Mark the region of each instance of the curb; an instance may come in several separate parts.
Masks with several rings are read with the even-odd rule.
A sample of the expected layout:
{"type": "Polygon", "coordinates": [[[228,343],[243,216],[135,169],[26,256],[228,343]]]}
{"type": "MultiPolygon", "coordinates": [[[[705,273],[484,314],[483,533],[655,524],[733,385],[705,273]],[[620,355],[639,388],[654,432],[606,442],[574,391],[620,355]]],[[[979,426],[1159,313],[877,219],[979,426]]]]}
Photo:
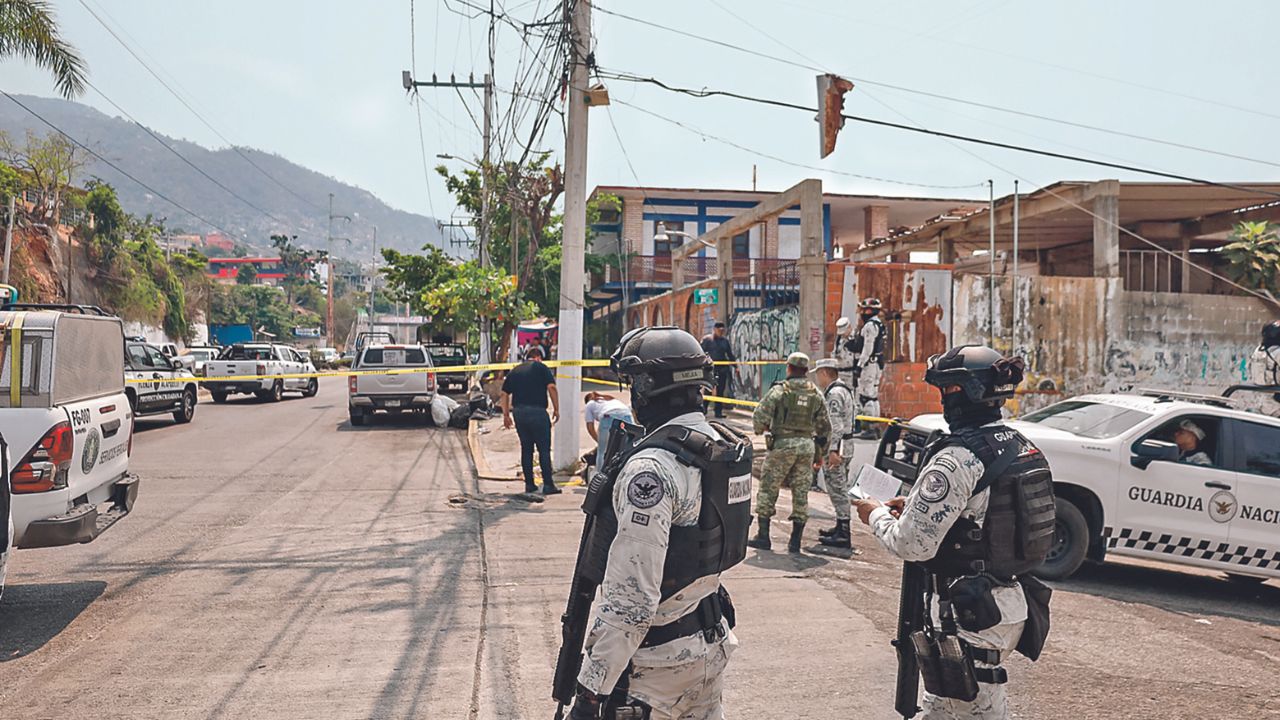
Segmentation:
{"type": "Polygon", "coordinates": [[[467,442],[478,478],[484,480],[511,482],[522,482],[522,478],[499,475],[492,471],[488,464],[480,444],[477,431],[480,421],[469,421],[467,431],[467,442]]]}

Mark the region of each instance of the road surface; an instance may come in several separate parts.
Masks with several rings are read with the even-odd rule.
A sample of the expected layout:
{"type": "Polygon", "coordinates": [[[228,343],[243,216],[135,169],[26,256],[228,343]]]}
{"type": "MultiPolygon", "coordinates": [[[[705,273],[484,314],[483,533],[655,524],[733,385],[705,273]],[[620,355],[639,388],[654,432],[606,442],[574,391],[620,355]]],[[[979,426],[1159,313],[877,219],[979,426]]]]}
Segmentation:
{"type": "MultiPolygon", "coordinates": [[[[144,419],[134,444],[132,465],[143,481],[135,512],[89,546],[17,552],[0,610],[0,718],[550,718],[549,686],[568,576],[580,526],[578,489],[536,505],[512,498],[510,485],[476,482],[462,432],[431,429],[409,420],[381,420],[364,429],[347,426],[343,384],[326,381],[318,397],[265,405],[249,399],[199,407],[192,425],[144,419]]],[[[1053,636],[1041,663],[1010,662],[1017,716],[1030,718],[1180,718],[1280,716],[1275,680],[1280,673],[1280,586],[1241,588],[1209,574],[1129,563],[1103,566],[1057,587],[1053,636]]],[[[741,646],[733,658],[727,693],[730,718],[891,718],[893,656],[888,643],[896,611],[898,569],[860,527],[855,539],[865,552],[851,560],[754,552],[726,581],[738,604],[741,646]]],[[[820,495],[813,503],[818,514],[830,507],[820,495]]]]}

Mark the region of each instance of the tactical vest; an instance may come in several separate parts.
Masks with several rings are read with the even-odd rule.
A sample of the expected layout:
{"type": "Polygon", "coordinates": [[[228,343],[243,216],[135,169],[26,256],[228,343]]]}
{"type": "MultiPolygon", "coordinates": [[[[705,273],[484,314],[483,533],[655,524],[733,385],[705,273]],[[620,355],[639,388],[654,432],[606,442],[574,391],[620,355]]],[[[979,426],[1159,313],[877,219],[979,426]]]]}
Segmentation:
{"type": "Polygon", "coordinates": [[[956,521],[940,545],[936,556],[924,564],[930,571],[942,577],[960,577],[984,572],[1004,581],[1041,566],[1053,543],[1055,520],[1055,500],[1050,467],[1042,452],[1015,430],[1001,426],[985,426],[980,428],[970,428],[939,438],[926,452],[926,461],[946,446],[957,445],[966,447],[982,461],[986,470],[975,487],[971,497],[988,488],[990,492],[987,511],[982,525],[963,517],[956,521]]]}
{"type": "Polygon", "coordinates": [[[725,572],[745,558],[751,521],[750,500],[751,494],[752,446],[750,440],[724,425],[715,422],[714,427],[723,439],[717,440],[685,426],[667,425],[646,436],[631,448],[605,461],[604,468],[593,476],[582,509],[596,518],[587,551],[580,560],[579,570],[596,582],[603,581],[610,547],[617,531],[617,518],[613,503],[613,493],[617,478],[628,460],[643,449],[658,448],[671,452],[681,464],[699,469],[702,495],[698,521],[694,526],[671,526],[661,585],[661,599],[666,600],[699,578],[725,572]]]}
{"type": "MultiPolygon", "coordinates": [[[[871,359],[879,362],[883,368],[883,358],[886,330],[882,321],[877,317],[873,317],[866,322],[877,324],[876,335],[872,349],[871,359]]],[[[856,355],[860,357],[865,347],[865,341],[860,328],[846,346],[856,355]]]]}
{"type": "Polygon", "coordinates": [[[782,395],[777,405],[773,421],[769,427],[775,438],[814,437],[818,407],[823,401],[816,388],[807,382],[804,387],[796,387],[787,382],[781,390],[782,395]]]}

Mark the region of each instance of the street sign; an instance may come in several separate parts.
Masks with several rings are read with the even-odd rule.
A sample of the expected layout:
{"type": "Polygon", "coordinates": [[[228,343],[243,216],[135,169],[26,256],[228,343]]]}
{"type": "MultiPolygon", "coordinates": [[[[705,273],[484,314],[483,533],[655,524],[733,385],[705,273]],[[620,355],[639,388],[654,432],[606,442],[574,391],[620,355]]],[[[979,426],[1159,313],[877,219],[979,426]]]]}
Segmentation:
{"type": "Polygon", "coordinates": [[[701,288],[694,291],[695,304],[704,305],[713,305],[718,304],[718,288],[701,288]]]}
{"type": "Polygon", "coordinates": [[[293,327],[294,337],[305,338],[319,338],[321,335],[321,329],[318,327],[293,327]]]}

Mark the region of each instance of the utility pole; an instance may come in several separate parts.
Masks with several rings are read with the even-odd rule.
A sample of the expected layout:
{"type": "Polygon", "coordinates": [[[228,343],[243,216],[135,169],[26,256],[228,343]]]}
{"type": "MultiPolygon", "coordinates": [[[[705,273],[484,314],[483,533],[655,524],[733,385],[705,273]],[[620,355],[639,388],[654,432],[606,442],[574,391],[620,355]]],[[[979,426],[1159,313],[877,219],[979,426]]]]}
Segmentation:
{"type": "MultiPolygon", "coordinates": [[[[583,299],[587,188],[586,183],[588,124],[588,63],[592,54],[589,0],[565,3],[568,14],[570,43],[570,68],[565,155],[565,209],[563,232],[558,347],[560,360],[576,361],[581,359],[583,342],[583,299]]],[[[553,444],[553,466],[558,469],[571,468],[579,454],[581,419],[581,367],[560,367],[557,380],[562,416],[555,428],[553,444]]]]}
{"type": "Polygon", "coordinates": [[[377,225],[373,226],[373,252],[369,294],[369,304],[368,313],[370,329],[372,329],[375,307],[375,298],[377,278],[377,260],[378,256],[377,245],[377,225]]]}
{"type": "Polygon", "coordinates": [[[9,199],[4,251],[3,258],[3,277],[0,281],[4,284],[9,284],[13,226],[16,212],[15,201],[15,196],[11,195],[9,199]]]}
{"type": "Polygon", "coordinates": [[[989,337],[988,346],[994,348],[995,328],[995,298],[996,284],[995,280],[996,222],[995,212],[994,181],[989,179],[989,262],[988,295],[989,337]]]}
{"type": "Polygon", "coordinates": [[[336,347],[334,340],[334,289],[333,238],[333,221],[334,217],[333,208],[334,193],[328,193],[329,204],[328,209],[327,249],[327,287],[326,324],[326,347],[336,347]]]}
{"type": "MultiPolygon", "coordinates": [[[[481,215],[478,228],[478,262],[482,268],[487,267],[489,263],[490,203],[491,158],[490,153],[493,107],[494,25],[494,8],[491,0],[489,38],[489,73],[484,74],[482,83],[476,83],[472,74],[466,82],[459,82],[451,75],[449,81],[440,81],[434,73],[430,81],[416,81],[409,70],[402,71],[402,86],[407,92],[422,87],[436,87],[482,89],[484,93],[483,128],[483,151],[481,171],[482,192],[481,203],[481,215]]],[[[490,319],[484,316],[481,320],[481,335],[479,364],[490,363],[490,319]]]]}

